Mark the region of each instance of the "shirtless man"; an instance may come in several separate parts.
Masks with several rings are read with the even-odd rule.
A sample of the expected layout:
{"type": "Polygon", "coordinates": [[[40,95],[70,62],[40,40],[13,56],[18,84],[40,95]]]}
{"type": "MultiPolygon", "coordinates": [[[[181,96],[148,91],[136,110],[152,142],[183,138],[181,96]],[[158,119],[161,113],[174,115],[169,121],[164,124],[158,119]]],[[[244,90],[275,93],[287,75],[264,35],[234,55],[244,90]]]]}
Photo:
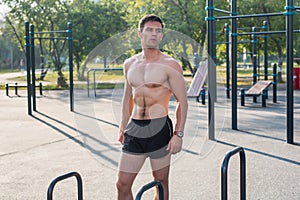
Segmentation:
{"type": "MultiPolygon", "coordinates": [[[[142,18],[139,23],[139,30],[138,35],[141,41],[142,48],[142,52],[126,60],[124,64],[124,72],[125,80],[124,93],[122,103],[122,117],[119,134],[119,141],[123,144],[122,153],[119,165],[118,179],[116,184],[118,192],[118,200],[133,200],[133,195],[131,189],[135,178],[143,165],[146,158],[149,157],[152,170],[153,179],[160,181],[164,189],[164,199],[168,200],[169,196],[168,180],[171,154],[175,154],[181,151],[182,145],[182,140],[188,107],[185,81],[182,74],[182,69],[178,62],[169,56],[163,53],[159,49],[159,44],[163,37],[163,31],[164,25],[161,19],[155,15],[147,15],[142,18]],[[177,101],[176,112],[176,116],[174,132],[172,122],[168,116],[168,106],[172,93],[177,101]]],[[[158,199],[158,190],[156,190],[155,199],[158,199]]]]}

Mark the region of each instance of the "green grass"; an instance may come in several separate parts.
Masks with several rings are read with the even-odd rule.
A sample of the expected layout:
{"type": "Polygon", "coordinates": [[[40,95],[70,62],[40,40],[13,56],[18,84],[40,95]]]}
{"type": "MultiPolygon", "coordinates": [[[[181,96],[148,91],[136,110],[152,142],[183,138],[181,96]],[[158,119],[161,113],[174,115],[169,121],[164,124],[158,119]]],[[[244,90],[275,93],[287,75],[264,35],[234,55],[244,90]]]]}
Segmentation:
{"type": "MultiPolygon", "coordinates": [[[[97,89],[111,89],[116,87],[116,83],[123,79],[123,71],[119,70],[117,71],[113,71],[101,72],[99,71],[95,73],[95,80],[102,83],[97,83],[97,89]]],[[[36,73],[37,82],[43,82],[43,89],[48,90],[58,90],[67,89],[69,88],[62,88],[57,85],[57,78],[58,76],[56,71],[48,71],[47,75],[43,81],[39,81],[40,74],[36,73]]],[[[238,86],[248,86],[252,85],[252,77],[253,69],[237,68],[238,78],[238,86]]],[[[217,80],[218,84],[222,84],[225,85],[226,81],[226,71],[225,66],[217,66],[217,80]]],[[[77,76],[76,69],[73,75],[74,83],[75,81],[74,88],[79,89],[86,89],[86,80],[82,81],[78,81],[77,76]]],[[[16,82],[22,82],[20,81],[26,82],[26,75],[21,76],[9,79],[16,82]]],[[[69,75],[69,71],[63,71],[64,76],[68,83],[69,75]]],[[[90,85],[93,81],[93,73],[89,73],[90,85]]],[[[13,72],[10,70],[1,70],[0,73],[8,73],[13,72]]],[[[192,77],[186,76],[188,84],[190,84],[192,77]]],[[[5,89],[4,85],[0,85],[0,89],[5,89]]],[[[185,71],[184,74],[190,74],[190,71],[185,71]]],[[[285,74],[283,74],[283,79],[285,79],[285,74]]],[[[15,70],[16,72],[19,70],[15,70]]],[[[285,66],[282,67],[285,68],[285,66]]]]}

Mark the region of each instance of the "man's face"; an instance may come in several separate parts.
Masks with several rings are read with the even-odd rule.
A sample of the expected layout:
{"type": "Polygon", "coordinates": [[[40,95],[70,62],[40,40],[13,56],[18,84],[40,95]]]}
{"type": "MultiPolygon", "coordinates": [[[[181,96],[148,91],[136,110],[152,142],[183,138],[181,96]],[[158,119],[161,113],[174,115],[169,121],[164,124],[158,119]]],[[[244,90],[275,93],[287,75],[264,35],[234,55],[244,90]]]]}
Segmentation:
{"type": "Polygon", "coordinates": [[[163,37],[163,31],[162,27],[160,23],[155,21],[150,21],[145,23],[142,32],[139,31],[139,34],[138,34],[141,40],[142,46],[145,48],[153,48],[157,49],[159,48],[159,44],[163,37]]]}

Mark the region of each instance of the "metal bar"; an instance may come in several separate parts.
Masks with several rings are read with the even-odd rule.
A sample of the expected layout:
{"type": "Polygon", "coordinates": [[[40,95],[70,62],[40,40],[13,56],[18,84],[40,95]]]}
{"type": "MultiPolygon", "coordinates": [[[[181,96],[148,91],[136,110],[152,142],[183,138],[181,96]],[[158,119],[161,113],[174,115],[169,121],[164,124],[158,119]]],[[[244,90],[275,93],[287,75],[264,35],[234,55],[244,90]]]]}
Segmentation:
{"type": "Polygon", "coordinates": [[[66,33],[70,30],[58,30],[56,31],[47,31],[39,32],[35,32],[35,34],[45,34],[58,33],[66,33]]]}
{"type": "Polygon", "coordinates": [[[229,59],[230,55],[229,51],[230,47],[229,42],[230,44],[229,37],[229,31],[230,31],[228,23],[225,23],[224,27],[225,27],[226,44],[226,94],[227,98],[230,98],[230,61],[229,59]]]}
{"type": "Polygon", "coordinates": [[[68,27],[68,32],[67,30],[68,35],[68,39],[69,57],[69,73],[70,85],[69,89],[70,95],[70,111],[73,112],[74,110],[74,92],[73,75],[73,45],[72,28],[72,23],[70,22],[69,21],[67,25],[68,27]]]}
{"type": "Polygon", "coordinates": [[[74,176],[75,176],[77,181],[78,195],[78,200],[83,200],[83,188],[82,179],[79,173],[75,172],[72,172],[65,174],[58,177],[53,180],[50,184],[47,191],[47,200],[52,200],[53,198],[53,191],[55,186],[58,182],[74,176]]]}
{"type": "MultiPolygon", "coordinates": [[[[208,51],[208,137],[211,140],[215,140],[215,118],[214,113],[215,109],[215,102],[212,95],[214,91],[213,90],[217,84],[213,82],[215,74],[214,75],[215,69],[212,58],[209,57],[210,56],[214,57],[214,46],[215,48],[214,41],[214,34],[215,32],[214,27],[215,29],[214,24],[213,9],[207,9],[207,21],[208,41],[207,45],[208,51]]],[[[207,0],[207,7],[213,7],[213,0],[207,0]]]]}
{"type": "MultiPolygon", "coordinates": [[[[253,60],[253,80],[252,85],[255,85],[257,82],[257,74],[258,58],[258,47],[257,42],[258,44],[257,35],[254,34],[253,36],[253,40],[254,42],[252,44],[253,60]]],[[[256,103],[257,103],[257,97],[255,96],[253,96],[253,102],[256,103]]],[[[254,26],[253,28],[253,32],[256,32],[256,28],[254,26]]]]}
{"type": "Polygon", "coordinates": [[[229,11],[224,10],[216,8],[214,8],[215,11],[227,14],[231,14],[231,12],[229,11]]]}
{"type": "MultiPolygon", "coordinates": [[[[254,35],[252,34],[261,35],[276,34],[282,34],[287,32],[284,30],[280,30],[282,31],[270,31],[254,32],[248,32],[238,33],[239,36],[246,35],[254,35]]],[[[293,30],[293,33],[300,33],[300,29],[298,30],[293,30]]]]}
{"type": "Polygon", "coordinates": [[[61,40],[68,40],[68,37],[31,37],[34,39],[49,39],[54,40],[52,39],[61,40]]]}
{"type": "Polygon", "coordinates": [[[28,115],[32,115],[31,98],[31,84],[30,67],[30,51],[29,28],[29,22],[25,22],[25,43],[26,49],[25,47],[26,57],[26,61],[27,79],[27,99],[28,115]]]}
{"type": "MultiPolygon", "coordinates": [[[[265,33],[264,38],[264,71],[265,77],[264,75],[264,80],[268,80],[268,74],[267,76],[268,72],[268,37],[265,33]]],[[[268,21],[264,21],[263,24],[263,26],[266,33],[268,29],[268,21]]]]}
{"type": "Polygon", "coordinates": [[[221,169],[221,199],[223,200],[227,200],[228,198],[227,193],[227,189],[228,171],[228,167],[230,158],[234,155],[238,153],[239,153],[240,161],[240,198],[241,200],[245,200],[246,198],[246,161],[244,149],[241,147],[237,147],[226,153],[225,157],[224,157],[221,169]]]}
{"type": "Polygon", "coordinates": [[[89,69],[87,73],[87,85],[88,97],[90,96],[89,85],[90,85],[89,76],[90,72],[93,72],[93,83],[94,95],[96,96],[95,78],[95,75],[96,71],[110,71],[119,70],[123,70],[123,68],[91,68],[93,69],[89,69]]]}
{"type": "Polygon", "coordinates": [[[32,79],[32,83],[31,87],[32,93],[32,103],[33,111],[37,111],[36,106],[36,95],[35,84],[36,80],[35,75],[35,50],[34,37],[33,39],[34,33],[34,25],[31,25],[30,28],[30,37],[31,35],[30,46],[31,61],[31,65],[32,75],[31,73],[32,79]]]}
{"type": "Polygon", "coordinates": [[[277,103],[277,67],[276,62],[273,66],[273,103],[277,103]]]}
{"type": "Polygon", "coordinates": [[[159,200],[164,200],[164,192],[162,184],[157,180],[156,180],[154,181],[153,181],[143,186],[138,192],[135,198],[135,200],[140,200],[144,192],[150,189],[155,186],[157,186],[159,193],[159,200]]]}
{"type": "MultiPolygon", "coordinates": [[[[232,29],[231,40],[231,65],[232,71],[231,69],[232,77],[232,91],[231,89],[232,95],[232,129],[236,130],[238,129],[237,122],[237,33],[237,18],[233,17],[232,19],[231,17],[231,25],[232,29]]],[[[232,0],[231,5],[231,12],[233,13],[237,13],[237,4],[236,0],[232,0]]]]}
{"type": "MultiPolygon", "coordinates": [[[[287,89],[286,93],[287,103],[287,109],[286,114],[287,122],[286,120],[287,128],[287,143],[292,144],[294,139],[293,135],[294,129],[294,102],[293,95],[294,97],[293,88],[293,64],[294,60],[293,49],[293,14],[288,14],[290,15],[286,15],[286,50],[287,48],[286,56],[286,60],[287,64],[286,68],[287,72],[287,89]]],[[[293,9],[293,0],[286,0],[286,10],[288,13],[292,13],[293,9]]]]}
{"type": "Polygon", "coordinates": [[[231,19],[236,19],[257,17],[266,17],[277,16],[281,16],[285,14],[282,12],[280,13],[267,13],[255,14],[241,15],[237,15],[225,16],[215,17],[216,20],[231,19]]]}

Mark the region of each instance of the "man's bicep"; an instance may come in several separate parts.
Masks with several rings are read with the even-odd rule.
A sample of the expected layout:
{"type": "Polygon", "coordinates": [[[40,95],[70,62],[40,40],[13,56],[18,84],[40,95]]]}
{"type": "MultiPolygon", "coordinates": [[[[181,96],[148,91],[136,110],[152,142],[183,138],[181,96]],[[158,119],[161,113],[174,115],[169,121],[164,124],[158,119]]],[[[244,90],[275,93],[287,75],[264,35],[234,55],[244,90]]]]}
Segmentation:
{"type": "Polygon", "coordinates": [[[177,100],[185,100],[187,95],[186,88],[186,84],[185,80],[183,76],[180,72],[177,71],[172,73],[169,79],[170,85],[172,92],[177,100]]]}

